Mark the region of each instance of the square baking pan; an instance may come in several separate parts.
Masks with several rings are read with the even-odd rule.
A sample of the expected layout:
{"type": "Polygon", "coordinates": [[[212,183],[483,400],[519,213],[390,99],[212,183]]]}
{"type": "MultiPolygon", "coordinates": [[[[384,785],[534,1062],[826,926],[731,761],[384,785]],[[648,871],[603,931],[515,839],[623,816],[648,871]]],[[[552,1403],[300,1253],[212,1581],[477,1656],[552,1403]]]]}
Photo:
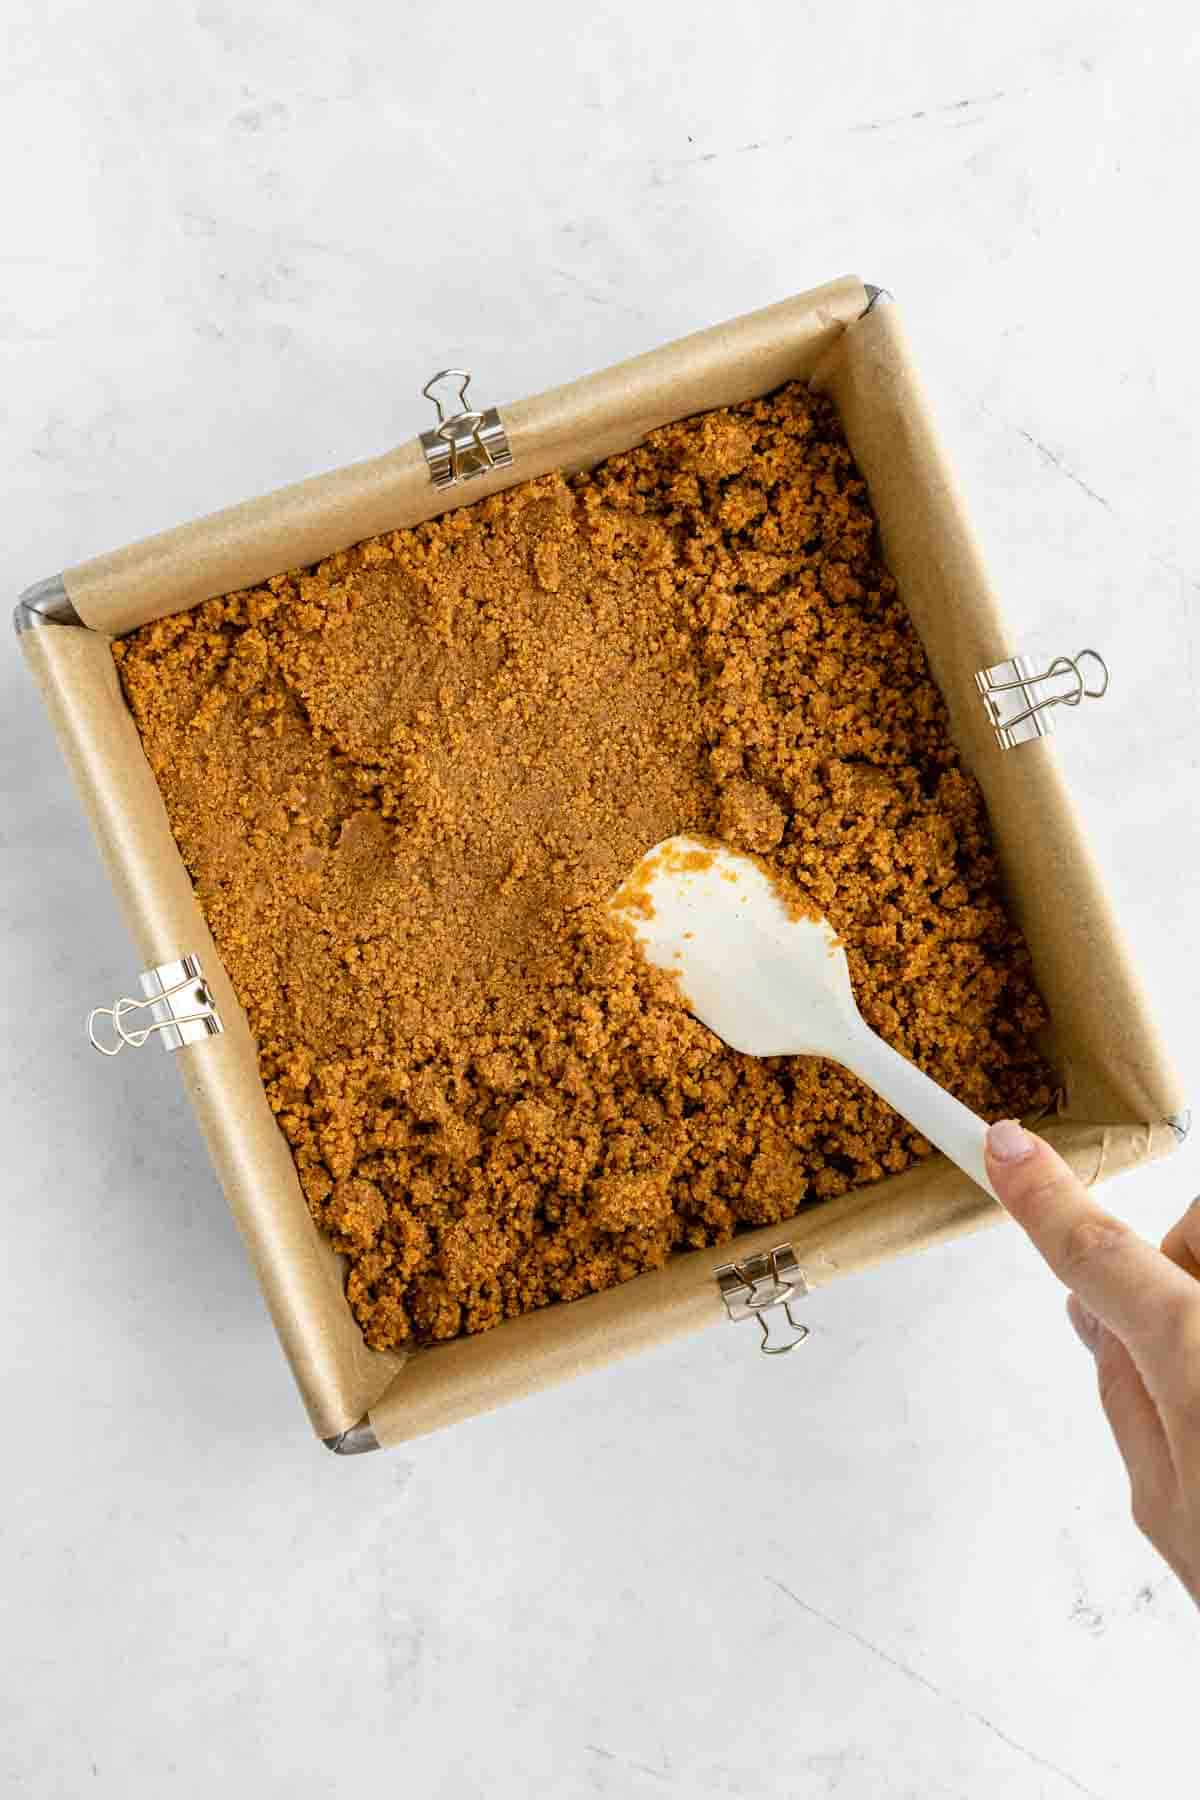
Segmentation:
{"type": "Polygon", "coordinates": [[[1182,1096],[1096,872],[1050,741],[1056,706],[1101,688],[1100,662],[1066,655],[1048,672],[1016,657],[913,367],[894,301],[849,276],[501,410],[471,411],[461,371],[426,384],[438,412],[435,428],[396,450],[163,533],[39,583],[17,603],[16,627],[137,946],[140,989],[106,1014],[127,1044],[158,1043],[174,1056],[317,1435],[342,1454],[400,1442],[675,1335],[733,1318],[752,1346],[781,1350],[803,1337],[802,1302],[806,1289],[1002,1217],[994,1202],[940,1156],[721,1247],[688,1252],[622,1286],[508,1321],[488,1332],[404,1355],[369,1350],[343,1296],[343,1264],[311,1219],[287,1145],[266,1102],[250,1030],[203,918],[117,678],[110,641],[149,621],[317,560],[368,536],[413,525],[542,473],[588,467],[676,419],[759,396],[800,379],[832,398],[878,518],[883,551],[947,703],[954,743],[984,794],[1011,911],[1024,932],[1050,1020],[1042,1047],[1061,1084],[1057,1113],[1038,1125],[1089,1183],[1168,1151],[1184,1133],[1182,1096]]]}

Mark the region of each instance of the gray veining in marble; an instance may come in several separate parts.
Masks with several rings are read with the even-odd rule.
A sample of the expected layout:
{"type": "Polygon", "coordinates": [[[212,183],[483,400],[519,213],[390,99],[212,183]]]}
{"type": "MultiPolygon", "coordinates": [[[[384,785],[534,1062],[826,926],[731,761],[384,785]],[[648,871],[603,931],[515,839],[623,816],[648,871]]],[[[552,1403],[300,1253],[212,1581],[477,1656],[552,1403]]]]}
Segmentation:
{"type": "MultiPolygon", "coordinates": [[[[84,1044],[82,1012],[130,986],[132,955],[30,685],[11,645],[0,671],[5,1157],[2,1777],[13,1795],[324,1799],[388,1787],[445,1800],[677,1795],[854,1800],[1167,1800],[1194,1792],[1197,1618],[1126,1517],[1125,1482],[1056,1291],[1014,1232],[986,1234],[815,1295],[806,1349],[773,1365],[730,1327],[397,1452],[339,1462],[313,1443],[166,1055],[101,1062],[84,1044]]],[[[1064,723],[1060,749],[1163,1024],[1200,1096],[1200,532],[1197,525],[1194,172],[1200,147],[1194,9],[1019,0],[987,10],[932,0],[904,16],[873,4],[480,5],[11,0],[0,23],[0,454],[9,595],[76,559],[282,482],[379,451],[428,423],[419,386],[435,368],[467,362],[489,400],[531,392],[852,268],[896,291],[1011,620],[1034,654],[1098,644],[1114,669],[1110,698],[1064,723]]],[[[1161,1233],[1200,1185],[1197,1145],[1109,1191],[1148,1232],[1161,1233]]]]}

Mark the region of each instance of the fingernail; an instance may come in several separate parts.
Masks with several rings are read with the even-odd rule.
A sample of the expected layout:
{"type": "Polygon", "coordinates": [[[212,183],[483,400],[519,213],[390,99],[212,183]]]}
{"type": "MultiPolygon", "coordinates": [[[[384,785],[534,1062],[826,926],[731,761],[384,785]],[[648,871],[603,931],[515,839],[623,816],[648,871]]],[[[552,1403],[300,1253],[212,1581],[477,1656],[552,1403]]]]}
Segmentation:
{"type": "Polygon", "coordinates": [[[1081,1341],[1089,1351],[1094,1351],[1099,1337],[1100,1327],[1099,1320],[1072,1295],[1068,1302],[1068,1315],[1072,1325],[1081,1341]]]}
{"type": "Polygon", "coordinates": [[[1035,1139],[1016,1120],[1003,1120],[990,1126],[987,1139],[988,1149],[993,1159],[999,1162],[1016,1162],[1030,1155],[1035,1147],[1035,1139]]]}

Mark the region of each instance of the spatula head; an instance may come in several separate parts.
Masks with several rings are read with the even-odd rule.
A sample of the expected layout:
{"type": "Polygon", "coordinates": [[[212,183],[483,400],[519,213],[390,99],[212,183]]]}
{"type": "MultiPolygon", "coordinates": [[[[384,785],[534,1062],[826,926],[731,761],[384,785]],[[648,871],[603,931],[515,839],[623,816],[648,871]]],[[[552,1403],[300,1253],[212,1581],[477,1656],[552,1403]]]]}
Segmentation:
{"type": "Polygon", "coordinates": [[[680,835],[658,844],[643,857],[610,902],[612,913],[633,929],[649,962],[676,975],[688,1009],[732,1048],[756,1056],[810,1054],[837,1056],[859,1023],[844,955],[828,922],[804,911],[801,896],[784,891],[757,860],[715,842],[680,835]]]}

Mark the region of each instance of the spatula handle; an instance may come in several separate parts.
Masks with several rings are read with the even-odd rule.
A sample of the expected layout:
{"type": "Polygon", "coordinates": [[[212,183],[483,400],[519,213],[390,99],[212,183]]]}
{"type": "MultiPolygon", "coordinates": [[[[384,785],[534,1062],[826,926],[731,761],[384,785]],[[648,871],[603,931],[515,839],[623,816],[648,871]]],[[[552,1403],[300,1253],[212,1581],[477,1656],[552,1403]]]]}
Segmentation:
{"type": "Polygon", "coordinates": [[[848,1067],[990,1195],[996,1196],[987,1176],[984,1151],[987,1124],[862,1023],[861,1033],[855,1031],[852,1057],[849,1046],[843,1059],[848,1067]]]}

